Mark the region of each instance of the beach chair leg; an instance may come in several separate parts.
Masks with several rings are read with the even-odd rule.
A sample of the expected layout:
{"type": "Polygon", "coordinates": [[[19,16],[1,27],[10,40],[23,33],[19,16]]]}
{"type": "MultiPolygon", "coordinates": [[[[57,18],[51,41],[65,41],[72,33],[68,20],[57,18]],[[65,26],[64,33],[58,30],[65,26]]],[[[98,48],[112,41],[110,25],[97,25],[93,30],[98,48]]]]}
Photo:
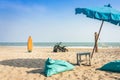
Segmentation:
{"type": "Polygon", "coordinates": [[[78,53],[77,56],[77,65],[80,65],[81,57],[78,53]]]}
{"type": "Polygon", "coordinates": [[[79,65],[78,58],[78,53],[76,58],[77,60],[77,65],[79,65]]]}
{"type": "Polygon", "coordinates": [[[87,55],[85,55],[86,57],[86,65],[87,63],[87,55]]]}
{"type": "Polygon", "coordinates": [[[89,56],[89,64],[91,67],[91,62],[90,55],[89,56]]]}
{"type": "Polygon", "coordinates": [[[79,65],[80,67],[81,59],[81,55],[79,55],[79,65]]]}

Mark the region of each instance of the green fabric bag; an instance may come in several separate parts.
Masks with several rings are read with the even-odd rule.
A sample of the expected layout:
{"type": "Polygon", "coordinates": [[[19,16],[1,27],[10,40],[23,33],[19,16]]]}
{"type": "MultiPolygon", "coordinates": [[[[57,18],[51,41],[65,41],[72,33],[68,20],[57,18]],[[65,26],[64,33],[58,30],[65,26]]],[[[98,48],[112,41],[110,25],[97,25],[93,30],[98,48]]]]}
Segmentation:
{"type": "Polygon", "coordinates": [[[65,61],[61,60],[54,60],[50,58],[48,58],[45,63],[45,65],[44,72],[47,77],[52,75],[55,74],[66,71],[71,70],[75,67],[71,64],[65,61]]]}
{"type": "Polygon", "coordinates": [[[117,60],[110,62],[101,67],[100,70],[108,71],[115,72],[120,72],[120,60],[117,60]]]}

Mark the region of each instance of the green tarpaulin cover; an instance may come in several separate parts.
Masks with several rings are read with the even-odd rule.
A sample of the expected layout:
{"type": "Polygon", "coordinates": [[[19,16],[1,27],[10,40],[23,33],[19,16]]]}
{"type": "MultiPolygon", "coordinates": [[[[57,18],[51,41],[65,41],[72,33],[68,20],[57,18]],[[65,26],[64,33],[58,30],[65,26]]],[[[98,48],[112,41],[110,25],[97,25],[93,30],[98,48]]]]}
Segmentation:
{"type": "Polygon", "coordinates": [[[50,76],[54,74],[55,74],[66,71],[71,70],[75,67],[71,64],[65,61],[61,60],[54,60],[50,58],[48,58],[45,63],[45,65],[44,72],[46,76],[50,76]]]}
{"type": "Polygon", "coordinates": [[[110,71],[115,72],[120,72],[120,60],[117,60],[110,62],[101,67],[100,70],[110,71]]]}

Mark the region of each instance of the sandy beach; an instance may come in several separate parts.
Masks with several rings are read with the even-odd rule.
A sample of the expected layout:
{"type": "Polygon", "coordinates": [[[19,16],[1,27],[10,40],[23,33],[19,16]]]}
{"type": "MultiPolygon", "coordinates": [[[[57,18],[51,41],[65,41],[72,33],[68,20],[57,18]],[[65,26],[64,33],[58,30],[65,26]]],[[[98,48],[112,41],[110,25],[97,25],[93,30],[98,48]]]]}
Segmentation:
{"type": "Polygon", "coordinates": [[[92,60],[92,65],[90,66],[81,65],[81,66],[76,65],[76,53],[79,52],[90,52],[93,50],[90,48],[68,48],[69,51],[67,52],[60,52],[56,53],[52,52],[52,48],[48,48],[34,47],[33,52],[29,53],[27,51],[26,47],[0,47],[0,80],[120,80],[120,73],[109,72],[97,70],[99,68],[103,65],[107,63],[108,62],[115,60],[119,60],[120,58],[120,48],[100,48],[98,53],[95,53],[92,60]],[[53,75],[50,77],[46,77],[43,72],[44,70],[44,65],[45,61],[48,57],[54,59],[60,60],[64,60],[69,62],[73,64],[74,64],[75,67],[74,70],[68,71],[53,75]]]}

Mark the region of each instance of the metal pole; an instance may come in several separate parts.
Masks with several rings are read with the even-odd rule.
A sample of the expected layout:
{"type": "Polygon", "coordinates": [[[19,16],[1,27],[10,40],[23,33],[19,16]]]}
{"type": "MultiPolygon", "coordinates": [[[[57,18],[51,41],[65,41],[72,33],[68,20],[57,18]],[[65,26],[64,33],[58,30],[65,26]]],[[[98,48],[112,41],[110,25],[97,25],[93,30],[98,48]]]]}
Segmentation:
{"type": "Polygon", "coordinates": [[[97,42],[102,28],[104,21],[102,21],[98,34],[97,38],[95,42],[93,50],[91,54],[91,59],[92,59],[96,46],[96,42],[97,42]]]}

